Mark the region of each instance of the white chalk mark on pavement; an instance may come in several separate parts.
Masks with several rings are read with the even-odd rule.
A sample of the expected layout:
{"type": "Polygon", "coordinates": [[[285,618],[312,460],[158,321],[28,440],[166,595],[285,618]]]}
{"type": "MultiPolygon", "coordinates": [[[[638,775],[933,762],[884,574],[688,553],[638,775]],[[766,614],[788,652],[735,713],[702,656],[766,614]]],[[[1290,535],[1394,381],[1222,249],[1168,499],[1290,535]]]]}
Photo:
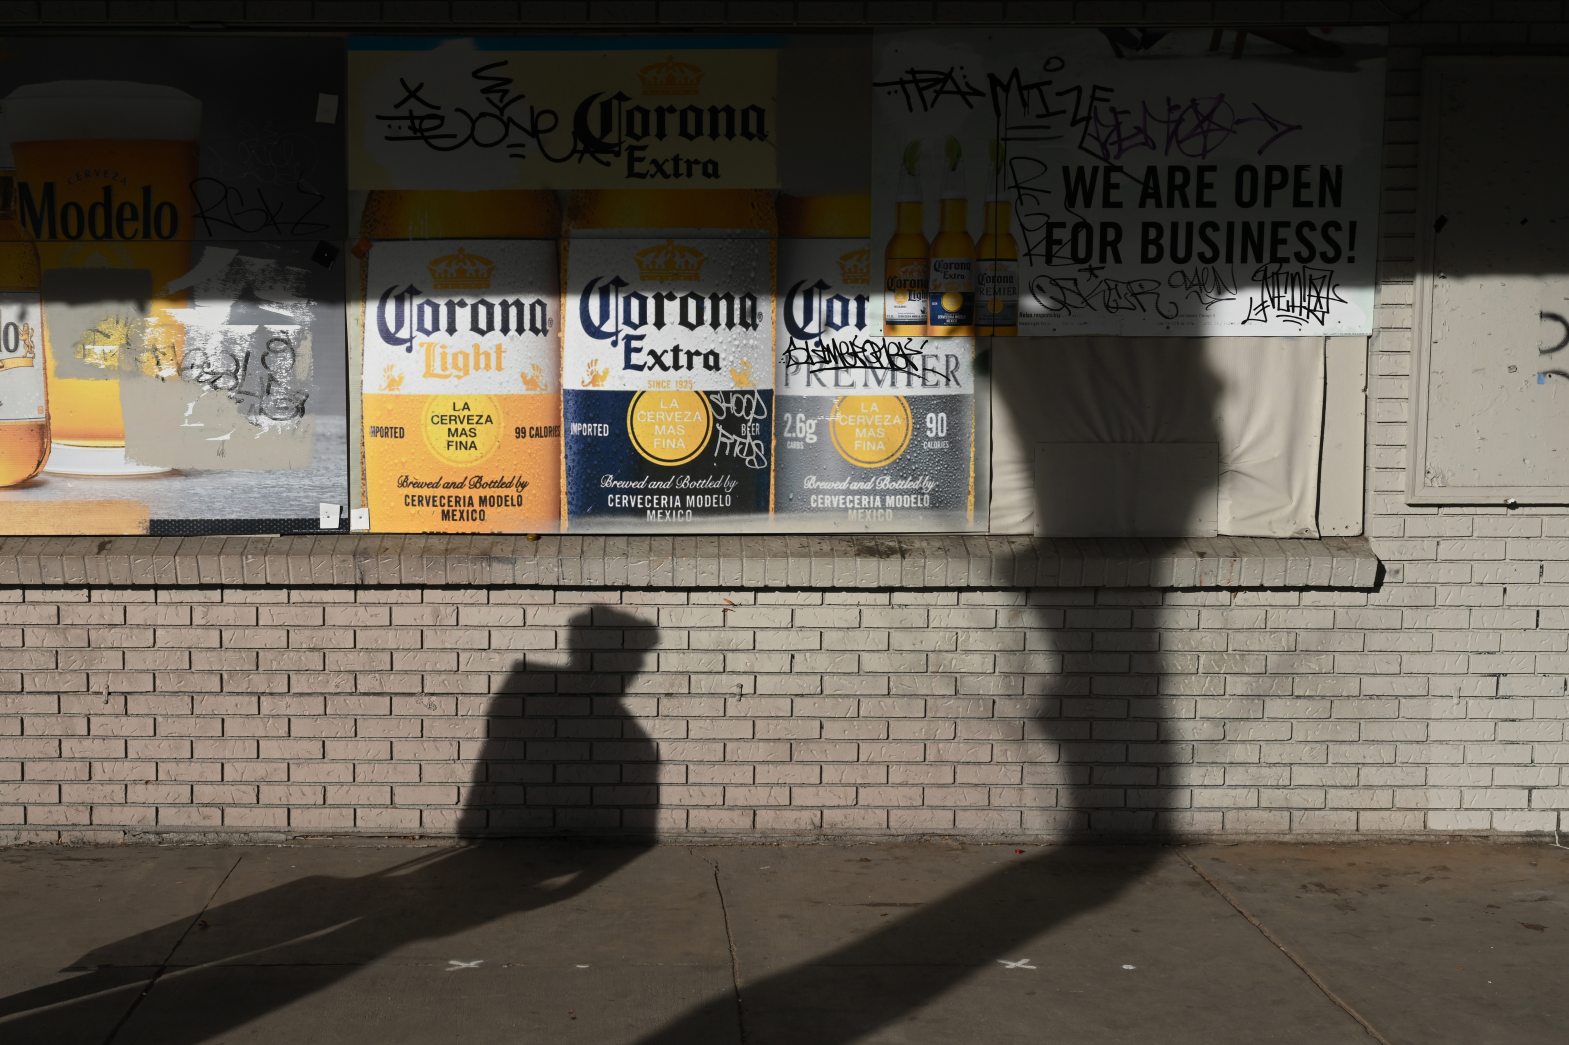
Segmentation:
{"type": "Polygon", "coordinates": [[[1033,970],[1039,968],[1030,964],[1031,959],[1027,958],[1016,961],[996,960],[1009,969],[1018,969],[1020,968],[1033,970]]]}

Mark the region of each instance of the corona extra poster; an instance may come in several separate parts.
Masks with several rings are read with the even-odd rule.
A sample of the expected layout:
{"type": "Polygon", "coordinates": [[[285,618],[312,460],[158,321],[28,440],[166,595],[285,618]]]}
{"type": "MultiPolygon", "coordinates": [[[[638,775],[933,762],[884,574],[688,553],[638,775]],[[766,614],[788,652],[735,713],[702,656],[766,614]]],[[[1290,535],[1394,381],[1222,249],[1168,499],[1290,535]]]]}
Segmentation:
{"type": "Polygon", "coordinates": [[[721,529],[765,523],[770,501],[773,422],[772,242],[759,236],[682,237],[578,237],[568,241],[566,292],[568,312],[563,362],[567,521],[569,530],[644,529],[650,524],[673,529],[721,529]]]}
{"type": "Polygon", "coordinates": [[[773,38],[674,38],[459,38],[357,37],[350,40],[350,186],[356,189],[674,189],[759,188],[776,186],[776,47],[773,38]]]}
{"type": "Polygon", "coordinates": [[[362,415],[366,501],[371,529],[394,532],[528,532],[557,529],[559,521],[561,402],[556,243],[552,240],[476,240],[376,241],[369,249],[362,357],[362,415]]]}

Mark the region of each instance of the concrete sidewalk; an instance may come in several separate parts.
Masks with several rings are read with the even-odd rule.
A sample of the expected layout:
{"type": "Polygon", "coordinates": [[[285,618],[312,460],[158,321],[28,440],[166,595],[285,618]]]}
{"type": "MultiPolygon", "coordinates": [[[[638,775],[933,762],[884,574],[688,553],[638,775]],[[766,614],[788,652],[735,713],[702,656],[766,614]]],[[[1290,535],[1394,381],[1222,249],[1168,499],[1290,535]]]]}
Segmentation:
{"type": "Polygon", "coordinates": [[[362,841],[286,846],[0,849],[0,1040],[9,1045],[256,1043],[637,1043],[641,1045],[845,1045],[856,1043],[1358,1043],[1559,1043],[1569,1034],[1569,851],[1555,848],[1425,844],[1388,846],[997,847],[949,844],[618,846],[518,842],[456,848],[362,841]]]}

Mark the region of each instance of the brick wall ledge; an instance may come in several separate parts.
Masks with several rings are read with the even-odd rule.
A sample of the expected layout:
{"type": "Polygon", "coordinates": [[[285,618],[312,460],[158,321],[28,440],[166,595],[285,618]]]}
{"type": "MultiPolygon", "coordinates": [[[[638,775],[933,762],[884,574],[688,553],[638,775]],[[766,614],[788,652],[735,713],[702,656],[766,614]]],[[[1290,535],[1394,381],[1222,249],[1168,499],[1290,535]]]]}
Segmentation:
{"type": "Polygon", "coordinates": [[[913,588],[1106,587],[1199,589],[1306,588],[1372,589],[1381,567],[1366,538],[1280,539],[1226,537],[1173,539],[1043,539],[1018,536],[540,536],[369,535],[328,533],[318,536],[0,538],[0,586],[370,586],[634,588],[913,588]]]}

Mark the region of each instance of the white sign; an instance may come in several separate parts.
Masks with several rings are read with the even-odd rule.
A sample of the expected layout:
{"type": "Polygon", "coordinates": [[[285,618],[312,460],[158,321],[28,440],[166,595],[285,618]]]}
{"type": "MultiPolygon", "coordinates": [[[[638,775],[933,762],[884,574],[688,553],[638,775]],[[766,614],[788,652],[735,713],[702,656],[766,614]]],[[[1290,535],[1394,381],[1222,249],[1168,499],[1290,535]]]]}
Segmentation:
{"type": "Polygon", "coordinates": [[[929,317],[928,324],[969,322],[971,291],[978,333],[1033,335],[1336,335],[1369,333],[1372,328],[1384,77],[1383,29],[1273,30],[1266,37],[1205,30],[954,30],[878,33],[874,66],[873,253],[879,291],[888,296],[921,249],[908,226],[924,224],[931,275],[954,259],[975,258],[977,286],[933,286],[930,308],[944,298],[961,312],[929,317]],[[902,268],[891,278],[882,263],[896,256],[902,268]]]}

